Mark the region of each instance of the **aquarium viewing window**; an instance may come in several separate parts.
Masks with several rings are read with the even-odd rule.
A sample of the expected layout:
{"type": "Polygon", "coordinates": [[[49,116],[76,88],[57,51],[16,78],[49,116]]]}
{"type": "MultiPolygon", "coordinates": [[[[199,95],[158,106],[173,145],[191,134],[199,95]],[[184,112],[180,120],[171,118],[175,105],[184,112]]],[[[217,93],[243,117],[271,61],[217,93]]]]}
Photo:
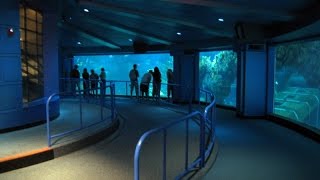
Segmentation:
{"type": "MultiPolygon", "coordinates": [[[[230,50],[226,51],[218,51],[200,52],[199,73],[199,87],[203,89],[208,90],[213,93],[216,97],[217,103],[223,105],[231,106],[235,107],[236,103],[236,92],[237,58],[237,54],[230,50]]],[[[200,93],[200,101],[204,101],[205,97],[203,96],[205,95],[200,93]]]]}
{"type": "MultiPolygon", "coordinates": [[[[139,72],[139,83],[142,77],[149,69],[153,70],[156,65],[158,67],[162,75],[162,83],[167,83],[167,79],[166,74],[168,68],[173,69],[173,57],[168,53],[163,53],[159,54],[140,54],[118,55],[105,55],[83,56],[74,56],[73,63],[79,66],[80,75],[86,67],[89,73],[92,68],[98,75],[101,71],[99,70],[103,67],[106,72],[107,80],[116,81],[116,95],[126,95],[129,91],[126,92],[126,82],[118,82],[121,81],[129,81],[129,72],[132,68],[134,63],[138,65],[137,69],[139,72]]],[[[166,98],[167,94],[167,87],[162,84],[161,91],[161,96],[166,98]]],[[[150,84],[149,88],[152,88],[152,84],[150,84]]],[[[152,91],[149,90],[150,96],[152,91]]],[[[127,85],[127,91],[128,89],[128,84],[127,85]]]]}
{"type": "Polygon", "coordinates": [[[279,115],[288,119],[291,121],[298,122],[319,129],[320,127],[320,113],[319,109],[320,91],[320,60],[320,41],[308,41],[310,42],[292,43],[293,44],[280,45],[276,47],[276,58],[274,94],[274,108],[273,110],[274,114],[279,115]]]}

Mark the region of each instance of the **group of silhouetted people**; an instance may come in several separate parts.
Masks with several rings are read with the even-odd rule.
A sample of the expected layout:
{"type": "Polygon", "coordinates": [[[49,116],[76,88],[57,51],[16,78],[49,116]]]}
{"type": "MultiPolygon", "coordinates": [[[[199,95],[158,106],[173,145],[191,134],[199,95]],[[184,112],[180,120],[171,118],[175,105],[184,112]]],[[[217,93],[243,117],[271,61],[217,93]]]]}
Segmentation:
{"type": "MultiPolygon", "coordinates": [[[[153,79],[152,84],[152,97],[158,99],[160,98],[161,84],[161,73],[158,67],[154,67],[154,69],[147,72],[143,75],[141,80],[140,87],[140,91],[142,99],[145,96],[147,99],[149,96],[149,84],[151,83],[151,79],[153,79]]],[[[135,64],[134,63],[132,71],[131,69],[129,73],[130,83],[130,94],[132,98],[133,89],[135,91],[137,99],[139,96],[139,89],[138,84],[139,72],[137,69],[137,65],[135,64]]],[[[173,87],[174,78],[172,69],[168,69],[167,74],[168,83],[167,88],[167,96],[169,100],[170,96],[172,97],[173,87]]]]}
{"type": "MultiPolygon", "coordinates": [[[[104,69],[105,68],[101,68],[101,72],[99,76],[93,69],[90,70],[90,74],[88,73],[87,68],[84,68],[83,71],[82,75],[83,81],[83,94],[86,95],[97,95],[98,89],[98,84],[100,81],[100,90],[102,95],[105,95],[106,91],[106,73],[104,69]]],[[[80,90],[80,73],[78,69],[78,65],[74,65],[74,67],[71,72],[70,74],[72,90],[74,93],[74,95],[78,88],[79,92],[80,90]]]]}
{"type": "MultiPolygon", "coordinates": [[[[141,96],[143,99],[144,95],[147,99],[149,96],[149,85],[152,80],[152,97],[158,99],[160,98],[161,82],[161,73],[158,67],[154,67],[153,71],[151,69],[143,75],[141,80],[140,89],[138,80],[139,76],[139,72],[137,69],[137,64],[133,64],[133,69],[131,69],[129,73],[130,85],[130,92],[131,98],[134,90],[137,98],[139,98],[139,88],[140,90],[141,96]]],[[[98,85],[100,82],[100,94],[105,96],[106,92],[106,73],[103,67],[99,75],[91,68],[89,75],[87,68],[84,68],[82,73],[83,83],[83,95],[97,95],[98,89],[98,85]]],[[[70,74],[72,89],[75,95],[78,88],[80,92],[80,73],[78,69],[78,65],[75,65],[70,74]]],[[[172,69],[167,69],[167,78],[168,82],[167,89],[167,96],[169,100],[172,96],[174,79],[174,77],[172,69]]]]}

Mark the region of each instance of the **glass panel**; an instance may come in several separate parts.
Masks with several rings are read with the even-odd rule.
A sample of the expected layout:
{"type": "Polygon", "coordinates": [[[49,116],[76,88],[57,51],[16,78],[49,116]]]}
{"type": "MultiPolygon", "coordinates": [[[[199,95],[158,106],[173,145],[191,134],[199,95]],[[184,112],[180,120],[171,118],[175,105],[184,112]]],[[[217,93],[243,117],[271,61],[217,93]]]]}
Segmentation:
{"type": "Polygon", "coordinates": [[[38,46],[38,55],[42,56],[43,54],[43,50],[42,46],[38,46]]]}
{"type": "Polygon", "coordinates": [[[37,69],[36,69],[31,66],[29,66],[28,69],[29,76],[31,79],[31,76],[36,76],[38,73],[37,69]]]}
{"type": "Polygon", "coordinates": [[[35,11],[31,9],[27,8],[26,11],[26,15],[28,19],[36,20],[36,11],[35,11]]]}
{"type": "Polygon", "coordinates": [[[20,28],[25,28],[25,20],[23,16],[20,16],[20,28]]]}
{"type": "MultiPolygon", "coordinates": [[[[43,82],[39,80],[43,79],[43,72],[42,74],[43,69],[42,64],[43,64],[42,41],[42,24],[36,22],[42,22],[42,15],[31,9],[26,9],[26,15],[27,19],[26,24],[28,31],[24,28],[20,29],[21,52],[23,84],[23,101],[28,102],[39,98],[43,96],[43,82]],[[41,61],[39,65],[38,60],[41,61]],[[37,33],[38,30],[41,33],[37,33]]],[[[25,21],[23,16],[20,16],[21,21],[20,22],[20,26],[23,27],[25,21]]],[[[21,15],[24,11],[21,7],[20,11],[21,15]]]]}
{"type": "Polygon", "coordinates": [[[33,44],[27,43],[27,47],[26,45],[28,56],[32,56],[30,57],[37,55],[37,46],[33,44]]]}
{"type": "MultiPolygon", "coordinates": [[[[169,54],[166,53],[162,54],[155,54],[123,55],[117,55],[83,56],[75,56],[73,61],[73,63],[78,65],[80,73],[81,75],[85,67],[90,72],[91,69],[95,71],[95,73],[100,74],[101,70],[100,71],[101,67],[104,67],[107,75],[107,80],[125,81],[129,81],[129,73],[133,66],[133,64],[137,64],[139,73],[139,83],[145,73],[147,73],[149,69],[154,69],[155,65],[158,67],[162,75],[162,83],[167,83],[167,78],[166,73],[168,68],[173,69],[173,57],[169,54]]],[[[130,95],[130,88],[129,83],[123,82],[117,82],[116,95],[130,95]]],[[[161,97],[167,97],[167,88],[162,87],[160,93],[161,97]]],[[[152,87],[152,83],[150,83],[149,88],[152,87]]],[[[133,94],[135,96],[135,90],[133,94]]]]}
{"type": "Polygon", "coordinates": [[[42,68],[43,64],[43,60],[42,56],[38,56],[39,66],[41,66],[42,68]]]}
{"type": "MultiPolygon", "coordinates": [[[[219,104],[231,106],[236,106],[236,92],[237,60],[237,56],[235,52],[231,51],[213,51],[209,52],[200,52],[199,73],[199,87],[202,89],[207,90],[211,92],[215,95],[217,103],[219,104]]],[[[200,91],[200,101],[205,101],[206,95],[200,91]]]]}
{"type": "Polygon", "coordinates": [[[20,16],[25,16],[25,8],[21,7],[19,9],[20,16]]]}
{"type": "MultiPolygon", "coordinates": [[[[37,19],[38,23],[43,23],[42,22],[42,18],[43,19],[42,15],[39,13],[37,13],[37,19]]],[[[42,25],[43,24],[41,24],[41,25],[42,25]]]]}
{"type": "Polygon", "coordinates": [[[42,24],[43,23],[37,25],[37,32],[40,34],[42,34],[42,24]]]}
{"type": "Polygon", "coordinates": [[[23,76],[22,78],[23,92],[23,100],[24,102],[28,102],[28,85],[27,76],[23,76]]]}
{"type": "Polygon", "coordinates": [[[43,85],[39,84],[35,84],[35,83],[29,81],[28,83],[30,83],[28,84],[32,86],[30,87],[29,88],[29,101],[33,101],[42,97],[43,91],[43,85]]]}
{"type": "Polygon", "coordinates": [[[37,41],[38,45],[42,45],[42,35],[37,34],[37,41]]]}
{"type": "Polygon", "coordinates": [[[37,37],[35,32],[27,31],[27,36],[26,36],[28,44],[29,43],[31,43],[36,44],[37,42],[36,36],[37,37]]]}
{"type": "Polygon", "coordinates": [[[38,66],[38,64],[36,60],[37,59],[29,59],[28,63],[29,65],[30,66],[31,66],[35,68],[39,67],[38,66]]]}
{"type": "Polygon", "coordinates": [[[20,41],[20,47],[22,51],[22,54],[25,49],[25,42],[24,41],[20,41]]]}
{"type": "Polygon", "coordinates": [[[320,113],[319,109],[320,91],[320,60],[320,41],[313,41],[309,42],[305,42],[282,45],[276,47],[276,63],[274,97],[274,113],[284,117],[292,121],[301,123],[320,129],[320,113]]]}
{"type": "Polygon", "coordinates": [[[20,29],[20,41],[25,41],[25,33],[24,29],[20,29]]]}
{"type": "Polygon", "coordinates": [[[32,31],[36,32],[37,28],[36,30],[36,22],[32,20],[28,19],[27,20],[27,24],[26,25],[28,30],[32,30],[32,31]]]}
{"type": "Polygon", "coordinates": [[[25,63],[22,63],[22,71],[24,75],[22,76],[27,76],[27,67],[25,63]]]}

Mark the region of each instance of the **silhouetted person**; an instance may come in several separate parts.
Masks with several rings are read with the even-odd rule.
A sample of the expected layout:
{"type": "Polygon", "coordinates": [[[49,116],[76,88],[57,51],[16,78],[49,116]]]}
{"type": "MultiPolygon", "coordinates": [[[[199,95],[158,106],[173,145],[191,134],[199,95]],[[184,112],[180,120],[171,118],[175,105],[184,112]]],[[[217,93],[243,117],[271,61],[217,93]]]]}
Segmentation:
{"type": "Polygon", "coordinates": [[[74,65],[74,67],[71,72],[70,74],[71,82],[72,91],[75,96],[77,90],[77,88],[79,92],[80,88],[79,82],[80,78],[80,73],[78,69],[78,65],[74,65]]]}
{"type": "Polygon", "coordinates": [[[171,98],[173,96],[173,92],[174,84],[173,86],[174,81],[174,77],[172,69],[168,69],[167,72],[167,83],[168,81],[167,90],[167,97],[169,102],[170,96],[171,94],[171,98]]]}
{"type": "Polygon", "coordinates": [[[156,98],[158,101],[160,98],[161,82],[161,74],[158,67],[156,67],[154,68],[153,77],[153,91],[152,96],[156,98]]]}
{"type": "Polygon", "coordinates": [[[89,74],[86,68],[84,68],[83,71],[82,75],[83,81],[83,83],[84,95],[88,95],[89,93],[89,74]]]}
{"type": "Polygon", "coordinates": [[[106,73],[104,69],[105,68],[101,68],[101,72],[99,76],[100,78],[100,91],[101,95],[105,95],[106,93],[106,73]]]}
{"type": "Polygon", "coordinates": [[[138,99],[139,93],[138,81],[139,73],[137,69],[137,65],[135,63],[133,66],[133,69],[129,72],[130,84],[131,82],[130,87],[130,94],[132,98],[133,89],[135,89],[136,96],[138,99]]]}
{"type": "Polygon", "coordinates": [[[142,99],[145,93],[146,97],[147,99],[149,95],[149,85],[151,81],[152,77],[152,70],[149,70],[148,72],[144,74],[141,80],[140,87],[141,95],[142,99]]]}
{"type": "Polygon", "coordinates": [[[91,69],[90,79],[91,91],[94,96],[97,95],[97,87],[98,89],[97,85],[98,87],[99,76],[95,73],[93,69],[91,69]]]}

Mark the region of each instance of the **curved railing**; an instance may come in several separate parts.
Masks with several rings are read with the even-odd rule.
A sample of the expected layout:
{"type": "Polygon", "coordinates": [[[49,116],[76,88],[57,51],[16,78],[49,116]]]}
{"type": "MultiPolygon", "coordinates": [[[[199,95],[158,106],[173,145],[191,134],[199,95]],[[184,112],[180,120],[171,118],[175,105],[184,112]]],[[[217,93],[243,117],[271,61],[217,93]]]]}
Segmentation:
{"type": "MultiPolygon", "coordinates": [[[[206,90],[200,88],[199,91],[200,94],[198,95],[201,96],[201,93],[204,93],[205,95],[205,101],[203,102],[207,103],[211,103],[213,99],[213,95],[210,91],[206,90]]],[[[201,103],[201,101],[199,97],[199,103],[201,103]]]]}
{"type": "Polygon", "coordinates": [[[206,124],[207,125],[209,126],[209,134],[210,138],[209,139],[209,143],[206,149],[205,156],[205,158],[208,158],[209,154],[210,155],[215,143],[215,132],[216,114],[216,100],[214,95],[211,95],[211,98],[212,102],[207,106],[206,107],[204,111],[204,116],[206,124]]]}
{"type": "Polygon", "coordinates": [[[163,174],[163,179],[166,179],[166,168],[167,164],[166,160],[167,136],[167,129],[180,123],[185,122],[186,122],[186,133],[187,135],[189,130],[189,121],[190,119],[198,116],[200,119],[200,147],[199,156],[190,164],[188,164],[189,149],[188,140],[188,135],[186,137],[186,143],[185,148],[186,146],[185,157],[185,170],[177,176],[178,177],[176,178],[185,176],[187,174],[198,166],[203,168],[205,161],[204,140],[204,132],[205,120],[202,114],[201,113],[196,111],[180,119],[170,123],[154,129],[148,131],[143,134],[136,145],[134,157],[134,180],[139,180],[140,178],[140,160],[140,154],[141,148],[144,142],[150,135],[158,133],[162,133],[163,137],[163,174]]]}
{"type": "Polygon", "coordinates": [[[50,119],[50,103],[53,98],[59,98],[59,96],[66,95],[70,95],[69,92],[55,93],[53,94],[47,99],[46,104],[46,117],[47,135],[48,147],[52,146],[51,140],[54,138],[62,137],[67,135],[76,131],[82,130],[103,122],[109,118],[112,120],[115,118],[115,112],[116,114],[115,105],[115,85],[111,82],[110,86],[106,86],[106,88],[109,88],[111,93],[110,94],[110,105],[111,113],[110,117],[104,118],[103,115],[103,110],[106,106],[105,101],[105,97],[107,96],[100,96],[100,100],[99,104],[100,108],[100,121],[86,125],[84,125],[82,116],[83,112],[82,113],[83,106],[82,108],[84,96],[80,94],[84,92],[84,90],[77,91],[77,93],[79,93],[79,95],[75,96],[79,98],[79,120],[80,126],[70,130],[56,134],[52,134],[51,132],[50,119]]]}
{"type": "Polygon", "coordinates": [[[211,153],[215,143],[215,132],[216,110],[216,103],[215,98],[209,91],[204,91],[210,94],[211,102],[205,109],[203,114],[198,111],[195,111],[184,117],[168,124],[157,128],[152,129],[143,134],[139,140],[136,146],[134,158],[134,180],[140,180],[140,151],[143,144],[146,139],[153,134],[162,133],[163,137],[163,171],[162,176],[163,174],[163,179],[166,179],[166,162],[167,156],[166,158],[167,136],[167,129],[173,126],[182,122],[186,122],[186,141],[185,164],[184,171],[177,175],[175,179],[180,179],[189,173],[197,168],[201,168],[205,166],[205,161],[211,153]],[[200,133],[200,137],[199,156],[189,164],[188,155],[188,147],[189,141],[188,137],[189,125],[189,119],[195,119],[199,120],[200,133]],[[205,136],[208,135],[208,137],[205,136]]]}

